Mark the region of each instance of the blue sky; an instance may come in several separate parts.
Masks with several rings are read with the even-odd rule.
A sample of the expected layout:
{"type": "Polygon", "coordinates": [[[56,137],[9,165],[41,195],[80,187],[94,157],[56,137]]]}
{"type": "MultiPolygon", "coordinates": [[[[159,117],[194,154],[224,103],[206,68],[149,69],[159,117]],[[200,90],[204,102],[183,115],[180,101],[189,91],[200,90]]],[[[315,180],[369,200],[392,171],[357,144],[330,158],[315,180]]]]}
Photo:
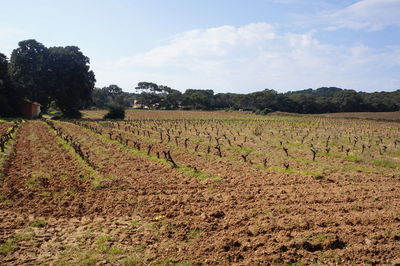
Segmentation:
{"type": "Polygon", "coordinates": [[[57,0],[17,1],[0,0],[0,52],[9,56],[20,40],[33,38],[47,46],[77,45],[91,60],[91,67],[96,74],[97,88],[116,83],[126,91],[133,91],[136,84],[141,81],[151,81],[184,91],[188,88],[212,89],[216,92],[238,92],[245,93],[267,88],[274,89],[280,92],[325,86],[334,86],[365,91],[389,91],[400,89],[400,0],[241,0],[150,0],[144,1],[112,0],[57,0]]]}

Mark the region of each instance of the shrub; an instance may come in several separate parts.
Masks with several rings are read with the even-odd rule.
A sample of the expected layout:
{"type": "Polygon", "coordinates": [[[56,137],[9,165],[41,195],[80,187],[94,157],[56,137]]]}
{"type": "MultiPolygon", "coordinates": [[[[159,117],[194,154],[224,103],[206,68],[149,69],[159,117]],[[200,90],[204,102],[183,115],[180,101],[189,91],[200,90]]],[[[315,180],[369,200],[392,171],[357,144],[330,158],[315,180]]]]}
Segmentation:
{"type": "Polygon", "coordinates": [[[123,106],[119,105],[110,105],[109,107],[109,111],[104,117],[104,119],[124,119],[125,117],[125,110],[123,106]]]}
{"type": "Polygon", "coordinates": [[[82,113],[78,110],[72,109],[68,110],[63,111],[62,117],[65,118],[76,119],[80,119],[82,117],[82,113]]]}

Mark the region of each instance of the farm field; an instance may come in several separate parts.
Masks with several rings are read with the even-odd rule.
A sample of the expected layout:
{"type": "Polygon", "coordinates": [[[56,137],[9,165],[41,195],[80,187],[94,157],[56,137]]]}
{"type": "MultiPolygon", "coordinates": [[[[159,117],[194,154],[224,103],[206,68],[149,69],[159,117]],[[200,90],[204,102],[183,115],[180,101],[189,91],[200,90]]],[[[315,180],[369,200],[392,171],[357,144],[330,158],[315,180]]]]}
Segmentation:
{"type": "MultiPolygon", "coordinates": [[[[152,110],[128,109],[126,112],[125,120],[140,119],[202,119],[211,119],[218,118],[216,119],[231,118],[237,118],[241,117],[246,118],[255,118],[256,116],[249,112],[237,112],[215,111],[179,111],[157,110],[152,110]]],[[[82,110],[84,120],[85,119],[102,119],[107,112],[107,110],[82,110]]]]}
{"type": "Polygon", "coordinates": [[[8,134],[11,127],[15,128],[5,143],[5,151],[0,153],[0,265],[30,264],[91,265],[97,264],[148,265],[181,265],[214,264],[253,265],[258,263],[353,264],[367,263],[386,264],[400,263],[400,123],[366,120],[355,120],[309,116],[257,116],[245,113],[223,112],[129,111],[125,121],[101,121],[102,111],[85,111],[85,119],[73,121],[32,120],[19,122],[0,122],[0,135],[8,134]]]}
{"type": "Polygon", "coordinates": [[[353,118],[362,119],[383,120],[391,120],[395,121],[400,122],[400,112],[399,111],[395,112],[363,112],[343,113],[336,113],[320,114],[316,116],[339,118],[353,118]]]}

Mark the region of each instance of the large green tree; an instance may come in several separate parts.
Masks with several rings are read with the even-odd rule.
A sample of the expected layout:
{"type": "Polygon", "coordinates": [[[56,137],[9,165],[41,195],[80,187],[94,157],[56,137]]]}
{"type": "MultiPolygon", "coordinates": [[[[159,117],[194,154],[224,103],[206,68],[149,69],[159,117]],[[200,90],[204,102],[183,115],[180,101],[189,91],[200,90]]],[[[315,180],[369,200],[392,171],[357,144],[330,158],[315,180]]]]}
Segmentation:
{"type": "Polygon", "coordinates": [[[59,47],[54,47],[48,48],[35,40],[32,39],[19,42],[18,47],[12,52],[9,70],[10,76],[16,90],[16,94],[19,99],[27,99],[39,102],[42,106],[42,111],[46,112],[51,102],[54,102],[57,107],[61,110],[66,117],[80,117],[79,109],[88,105],[91,99],[91,95],[95,81],[94,73],[89,68],[89,58],[83,55],[79,48],[75,46],[59,47]]]}
{"type": "Polygon", "coordinates": [[[49,48],[49,54],[47,62],[48,71],[52,74],[48,76],[50,90],[49,94],[56,104],[66,117],[70,117],[72,118],[80,116],[79,109],[85,107],[91,100],[91,96],[94,86],[96,80],[93,71],[90,70],[89,65],[90,62],[88,57],[84,56],[78,47],[74,46],[68,46],[66,47],[53,47],[49,48]]]}
{"type": "Polygon", "coordinates": [[[0,53],[0,116],[12,116],[16,114],[17,110],[15,92],[13,89],[10,79],[8,71],[8,62],[7,58],[4,54],[0,53]]]}
{"type": "Polygon", "coordinates": [[[47,63],[49,51],[44,45],[32,39],[18,42],[18,47],[11,53],[9,72],[14,85],[15,86],[19,97],[39,102],[42,104],[42,109],[46,111],[50,102],[50,97],[48,83],[48,78],[50,71],[47,67],[47,63]]]}

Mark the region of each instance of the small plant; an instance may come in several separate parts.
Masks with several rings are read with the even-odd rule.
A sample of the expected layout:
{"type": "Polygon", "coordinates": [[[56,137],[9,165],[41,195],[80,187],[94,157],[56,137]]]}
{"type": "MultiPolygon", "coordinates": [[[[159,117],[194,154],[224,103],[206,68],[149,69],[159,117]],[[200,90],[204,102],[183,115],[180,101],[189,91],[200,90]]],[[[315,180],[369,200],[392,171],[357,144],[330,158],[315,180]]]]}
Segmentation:
{"type": "Polygon", "coordinates": [[[41,228],[46,226],[47,224],[48,226],[48,222],[45,219],[41,218],[36,218],[31,224],[32,227],[36,227],[41,228]]]}

